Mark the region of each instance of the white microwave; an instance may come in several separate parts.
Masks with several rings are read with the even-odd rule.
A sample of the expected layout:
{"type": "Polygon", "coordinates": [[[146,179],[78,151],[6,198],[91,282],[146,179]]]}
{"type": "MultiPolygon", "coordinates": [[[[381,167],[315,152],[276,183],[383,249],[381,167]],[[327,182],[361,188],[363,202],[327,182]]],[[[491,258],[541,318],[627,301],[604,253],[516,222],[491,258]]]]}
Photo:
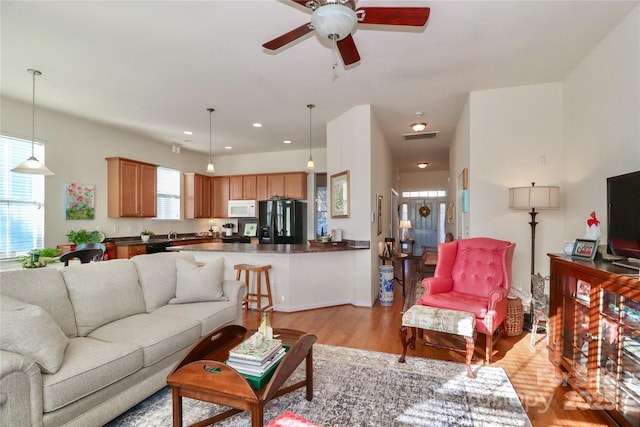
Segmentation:
{"type": "Polygon", "coordinates": [[[231,218],[249,217],[253,218],[257,217],[256,212],[256,200],[228,200],[228,217],[231,218]]]}

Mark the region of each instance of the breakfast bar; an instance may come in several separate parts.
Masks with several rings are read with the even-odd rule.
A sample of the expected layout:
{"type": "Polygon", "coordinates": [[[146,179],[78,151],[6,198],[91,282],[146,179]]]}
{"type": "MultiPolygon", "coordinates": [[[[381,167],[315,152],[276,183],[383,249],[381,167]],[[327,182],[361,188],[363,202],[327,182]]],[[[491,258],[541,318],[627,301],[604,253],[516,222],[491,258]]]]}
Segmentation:
{"type": "Polygon", "coordinates": [[[208,243],[184,246],[175,246],[168,249],[172,251],[185,251],[192,252],[198,262],[207,263],[220,256],[225,258],[224,279],[235,279],[234,264],[271,265],[270,276],[275,311],[291,312],[345,304],[351,304],[363,306],[371,306],[370,291],[372,281],[370,269],[362,267],[369,265],[370,253],[368,244],[357,243],[355,245],[337,246],[328,245],[319,247],[306,244],[272,244],[208,243]]]}

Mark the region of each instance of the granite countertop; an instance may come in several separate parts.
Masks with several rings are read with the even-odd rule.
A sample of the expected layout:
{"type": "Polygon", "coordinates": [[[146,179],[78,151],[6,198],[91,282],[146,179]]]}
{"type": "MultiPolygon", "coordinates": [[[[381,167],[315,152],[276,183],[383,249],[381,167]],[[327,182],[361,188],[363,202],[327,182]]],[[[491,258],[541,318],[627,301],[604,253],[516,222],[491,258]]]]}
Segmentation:
{"type": "Polygon", "coordinates": [[[116,238],[109,240],[117,246],[126,246],[146,244],[161,243],[171,242],[175,245],[179,245],[181,241],[192,241],[196,240],[209,241],[215,239],[210,236],[201,236],[191,235],[189,236],[181,236],[177,238],[172,239],[157,237],[151,239],[147,242],[143,242],[140,237],[128,238],[124,238],[120,239],[116,238]]]}
{"type": "Polygon", "coordinates": [[[257,244],[235,243],[203,243],[183,246],[173,246],[167,249],[170,251],[194,251],[217,252],[261,253],[277,253],[288,254],[307,253],[328,252],[347,251],[369,249],[368,247],[362,247],[346,246],[338,247],[334,246],[328,247],[313,247],[308,244],[257,244]]]}

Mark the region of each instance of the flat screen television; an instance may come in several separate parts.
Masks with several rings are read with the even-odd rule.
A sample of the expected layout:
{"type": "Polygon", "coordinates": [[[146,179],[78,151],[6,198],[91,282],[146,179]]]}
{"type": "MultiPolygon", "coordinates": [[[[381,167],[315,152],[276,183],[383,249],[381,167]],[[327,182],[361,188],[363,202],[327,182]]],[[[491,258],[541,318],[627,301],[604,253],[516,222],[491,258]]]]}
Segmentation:
{"type": "Polygon", "coordinates": [[[628,260],[615,263],[629,268],[640,269],[640,171],[607,178],[607,236],[608,252],[618,256],[626,257],[628,260]]]}

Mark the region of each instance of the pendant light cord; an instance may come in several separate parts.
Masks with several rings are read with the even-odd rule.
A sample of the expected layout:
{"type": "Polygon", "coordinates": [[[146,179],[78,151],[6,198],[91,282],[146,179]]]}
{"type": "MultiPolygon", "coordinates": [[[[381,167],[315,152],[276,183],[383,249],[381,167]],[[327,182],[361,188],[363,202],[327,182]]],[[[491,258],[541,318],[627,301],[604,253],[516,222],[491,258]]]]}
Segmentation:
{"type": "Polygon", "coordinates": [[[41,75],[40,71],[33,69],[26,70],[32,74],[32,154],[31,158],[35,157],[35,152],[34,148],[35,142],[35,99],[36,85],[35,83],[36,79],[36,75],[41,75]]]}

